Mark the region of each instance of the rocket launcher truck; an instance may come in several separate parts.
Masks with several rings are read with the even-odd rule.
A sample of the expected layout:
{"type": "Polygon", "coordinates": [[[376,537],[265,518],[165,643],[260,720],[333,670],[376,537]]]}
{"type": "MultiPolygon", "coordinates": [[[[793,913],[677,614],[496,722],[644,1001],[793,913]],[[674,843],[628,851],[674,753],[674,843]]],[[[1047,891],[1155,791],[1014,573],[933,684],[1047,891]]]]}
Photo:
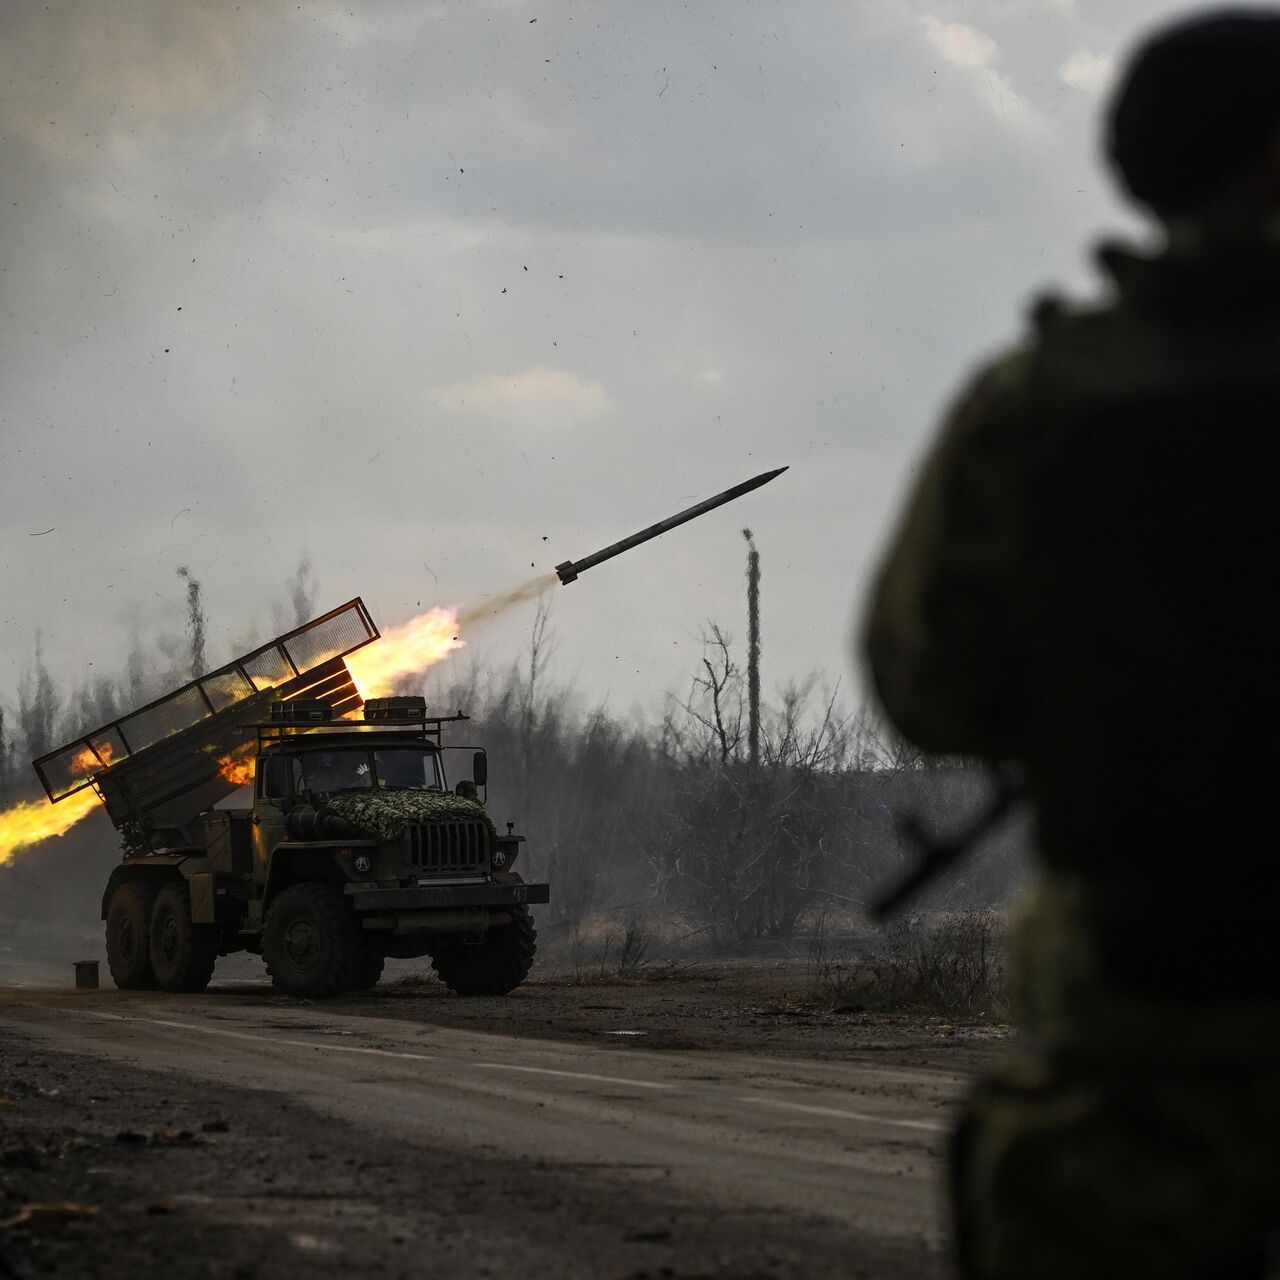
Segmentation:
{"type": "Polygon", "coordinates": [[[275,987],[294,996],[314,997],[372,988],[387,958],[428,957],[441,980],[461,995],[505,995],[526,978],[537,942],[529,905],[549,901],[549,885],[525,882],[512,868],[525,837],[497,831],[481,800],[487,797],[487,756],[474,750],[471,776],[448,789],[445,767],[444,725],[467,720],[466,715],[428,716],[422,697],[361,699],[344,658],[380,636],[368,611],[358,598],[36,760],[33,765],[52,803],[92,786],[121,835],[124,857],[108,878],[102,901],[109,969],[117,987],[196,991],[208,986],[218,957],[242,950],[261,955],[275,987]],[[248,782],[252,787],[252,808],[217,808],[248,782]]]}

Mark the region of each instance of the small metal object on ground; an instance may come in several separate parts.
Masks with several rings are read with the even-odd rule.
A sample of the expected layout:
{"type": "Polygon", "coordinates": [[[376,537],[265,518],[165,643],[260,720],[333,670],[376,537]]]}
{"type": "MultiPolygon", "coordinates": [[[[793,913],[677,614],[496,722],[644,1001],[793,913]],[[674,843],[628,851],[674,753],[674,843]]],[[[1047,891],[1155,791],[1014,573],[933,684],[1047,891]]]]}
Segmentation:
{"type": "Polygon", "coordinates": [[[95,960],[74,962],[76,990],[95,990],[99,988],[99,961],[95,960]]]}

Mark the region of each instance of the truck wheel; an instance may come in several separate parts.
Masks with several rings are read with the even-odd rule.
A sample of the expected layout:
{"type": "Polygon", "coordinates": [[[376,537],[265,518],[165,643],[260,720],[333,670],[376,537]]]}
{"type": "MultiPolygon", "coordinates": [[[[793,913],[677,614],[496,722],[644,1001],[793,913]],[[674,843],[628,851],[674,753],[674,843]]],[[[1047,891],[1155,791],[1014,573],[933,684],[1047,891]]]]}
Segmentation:
{"type": "Polygon", "coordinates": [[[190,907],[190,892],[184,880],[163,885],[156,897],[150,923],[150,941],[151,961],[157,984],[163,989],[174,992],[196,992],[206,989],[212,976],[217,956],[219,934],[215,926],[192,923],[190,907]]]}
{"type": "Polygon", "coordinates": [[[155,976],[152,968],[150,948],[150,923],[156,896],[155,888],[149,884],[135,881],[122,883],[115,888],[111,896],[106,921],[106,950],[109,969],[115,985],[121,989],[142,989],[155,987],[155,976]]]}
{"type": "Polygon", "coordinates": [[[381,949],[371,944],[367,939],[362,939],[359,962],[356,976],[350,989],[357,991],[372,990],[378,983],[382,975],[385,963],[385,956],[381,949]]]}
{"type": "Polygon", "coordinates": [[[536,931],[527,905],[512,908],[510,923],[490,928],[486,933],[484,942],[478,945],[460,945],[431,951],[432,966],[439,978],[459,996],[505,995],[521,984],[531,968],[536,950],[536,931]]]}
{"type": "Polygon", "coordinates": [[[360,930],[351,907],[342,894],[327,883],[305,882],[288,886],[279,893],[268,910],[262,937],[264,960],[274,986],[289,995],[301,997],[324,997],[338,994],[355,986],[360,972],[361,948],[360,930]]]}

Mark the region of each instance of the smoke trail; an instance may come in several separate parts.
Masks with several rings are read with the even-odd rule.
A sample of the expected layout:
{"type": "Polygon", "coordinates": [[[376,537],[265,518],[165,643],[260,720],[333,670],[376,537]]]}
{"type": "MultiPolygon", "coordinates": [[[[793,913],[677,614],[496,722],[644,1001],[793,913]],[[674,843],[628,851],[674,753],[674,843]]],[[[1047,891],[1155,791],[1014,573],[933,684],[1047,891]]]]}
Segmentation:
{"type": "Polygon", "coordinates": [[[559,579],[555,573],[538,576],[510,591],[482,600],[475,605],[461,609],[457,614],[459,626],[471,626],[493,618],[520,604],[539,599],[558,583],[559,579]]]}

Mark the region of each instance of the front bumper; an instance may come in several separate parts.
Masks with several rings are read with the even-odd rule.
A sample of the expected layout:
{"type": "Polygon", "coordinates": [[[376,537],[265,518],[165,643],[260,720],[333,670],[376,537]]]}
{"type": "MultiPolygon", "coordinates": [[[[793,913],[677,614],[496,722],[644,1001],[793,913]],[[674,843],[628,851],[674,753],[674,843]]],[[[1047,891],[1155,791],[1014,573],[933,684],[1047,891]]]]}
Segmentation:
{"type": "Polygon", "coordinates": [[[549,902],[549,885],[544,883],[522,884],[485,884],[423,886],[412,888],[380,888],[351,883],[345,886],[356,911],[377,913],[460,908],[504,908],[524,904],[544,904],[549,902]]]}

